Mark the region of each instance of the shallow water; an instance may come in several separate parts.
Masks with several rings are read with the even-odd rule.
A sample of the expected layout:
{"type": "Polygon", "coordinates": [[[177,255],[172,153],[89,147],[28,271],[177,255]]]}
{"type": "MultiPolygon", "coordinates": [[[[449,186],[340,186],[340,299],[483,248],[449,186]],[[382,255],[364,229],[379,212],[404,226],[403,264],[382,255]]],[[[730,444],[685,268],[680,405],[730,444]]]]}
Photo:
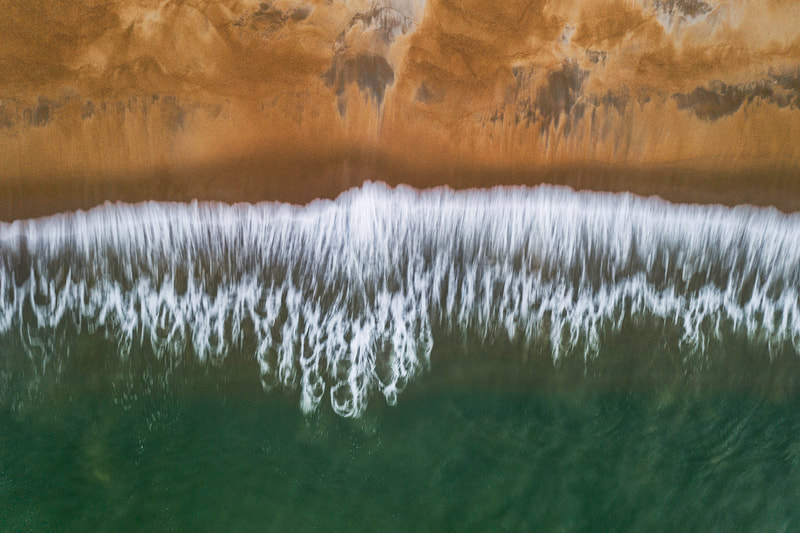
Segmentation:
{"type": "Polygon", "coordinates": [[[726,346],[736,342],[769,355],[752,361],[757,373],[765,361],[800,349],[800,217],[762,208],[676,205],[656,199],[546,187],[464,191],[391,189],[379,184],[367,184],[336,199],[299,207],[283,205],[166,204],[108,205],[95,210],[0,225],[0,337],[6,355],[0,360],[0,403],[23,401],[28,393],[56,384],[73,363],[69,355],[75,337],[99,332],[114,344],[100,357],[112,365],[127,364],[132,350],[149,349],[156,356],[145,363],[160,368],[153,378],[167,378],[187,364],[211,367],[257,363],[262,387],[300,390],[300,408],[310,413],[326,402],[341,416],[359,416],[375,395],[394,405],[406,386],[428,370],[437,337],[461,337],[467,345],[509,342],[524,360],[530,352],[549,352],[552,363],[595,360],[604,346],[626,339],[630,330],[660,338],[663,350],[676,353],[687,371],[728,353],[726,346]]]}
{"type": "Polygon", "coordinates": [[[309,417],[279,396],[146,395],[123,405],[90,394],[18,412],[0,411],[0,512],[6,529],[40,531],[234,530],[255,531],[376,531],[552,530],[729,531],[734,530],[795,531],[800,525],[800,397],[777,400],[741,393],[701,393],[682,390],[614,392],[591,389],[507,391],[475,385],[411,389],[396,407],[373,407],[359,419],[344,419],[327,410],[309,417]]]}
{"type": "Polygon", "coordinates": [[[800,524],[800,218],[768,209],[673,205],[659,200],[545,187],[463,192],[396,190],[371,183],[336,200],[307,206],[195,204],[108,205],[95,210],[0,226],[0,529],[42,531],[130,530],[421,531],[507,530],[794,531],[800,524]]]}

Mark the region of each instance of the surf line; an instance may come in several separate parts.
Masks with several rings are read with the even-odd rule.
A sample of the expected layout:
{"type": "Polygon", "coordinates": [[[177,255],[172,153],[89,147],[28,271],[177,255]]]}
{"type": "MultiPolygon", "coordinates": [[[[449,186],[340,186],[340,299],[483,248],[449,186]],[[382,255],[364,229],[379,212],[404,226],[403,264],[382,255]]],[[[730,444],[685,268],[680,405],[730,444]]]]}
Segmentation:
{"type": "Polygon", "coordinates": [[[620,330],[626,317],[641,316],[672,325],[682,347],[700,351],[731,330],[770,347],[800,348],[800,216],[767,208],[684,205],[622,193],[577,192],[560,186],[506,187],[460,191],[443,188],[420,190],[368,182],[332,200],[318,200],[304,207],[281,204],[164,203],[108,204],[95,209],[0,225],[0,343],[14,335],[28,350],[32,364],[45,368],[41,359],[54,357],[46,343],[65,328],[101,332],[117,342],[120,357],[127,357],[134,346],[148,346],[160,358],[182,358],[189,350],[199,362],[219,363],[245,345],[257,363],[264,388],[299,389],[303,410],[313,411],[327,395],[335,412],[347,417],[361,414],[374,393],[393,405],[408,382],[429,367],[436,331],[470,334],[489,342],[497,337],[548,346],[552,357],[595,357],[605,336],[620,330]]]}

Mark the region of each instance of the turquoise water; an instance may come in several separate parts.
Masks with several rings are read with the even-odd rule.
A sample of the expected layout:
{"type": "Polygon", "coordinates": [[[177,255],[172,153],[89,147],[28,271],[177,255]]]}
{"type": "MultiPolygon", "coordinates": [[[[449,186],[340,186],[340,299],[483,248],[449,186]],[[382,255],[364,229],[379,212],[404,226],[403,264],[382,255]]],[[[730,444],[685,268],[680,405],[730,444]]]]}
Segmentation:
{"type": "Polygon", "coordinates": [[[195,204],[107,205],[91,211],[0,225],[0,530],[21,531],[392,531],[797,531],[800,527],[800,217],[763,208],[676,205],[653,199],[544,187],[470,191],[394,189],[370,183],[335,200],[306,206],[195,204]]]}

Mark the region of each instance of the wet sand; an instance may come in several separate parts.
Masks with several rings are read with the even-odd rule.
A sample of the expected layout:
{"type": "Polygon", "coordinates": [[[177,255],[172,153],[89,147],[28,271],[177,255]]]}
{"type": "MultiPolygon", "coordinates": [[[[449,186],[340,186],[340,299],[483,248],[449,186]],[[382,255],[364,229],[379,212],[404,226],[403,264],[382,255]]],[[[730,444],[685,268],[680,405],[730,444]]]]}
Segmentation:
{"type": "Polygon", "coordinates": [[[0,220],[8,221],[94,207],[106,202],[178,201],[220,201],[228,203],[274,201],[304,204],[318,198],[332,198],[366,180],[383,181],[391,185],[407,184],[420,189],[445,185],[457,189],[503,185],[520,185],[533,186],[544,183],[564,185],[580,190],[629,192],[643,196],[657,195],[672,202],[733,205],[744,204],[775,207],[785,212],[800,211],[800,169],[766,163],[735,170],[714,170],[698,163],[638,167],[596,164],[570,164],[530,167],[485,168],[465,167],[433,167],[364,154],[343,153],[297,159],[268,155],[174,171],[158,170],[132,175],[105,176],[101,179],[60,175],[42,179],[33,178],[0,185],[0,220]]]}

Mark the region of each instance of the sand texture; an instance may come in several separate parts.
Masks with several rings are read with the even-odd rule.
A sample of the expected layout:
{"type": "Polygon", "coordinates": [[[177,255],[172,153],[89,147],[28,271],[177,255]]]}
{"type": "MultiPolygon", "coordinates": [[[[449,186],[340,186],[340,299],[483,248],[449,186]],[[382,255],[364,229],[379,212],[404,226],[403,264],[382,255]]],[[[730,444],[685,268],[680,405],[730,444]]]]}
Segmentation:
{"type": "Polygon", "coordinates": [[[0,0],[0,185],[0,220],[91,206],[106,201],[217,199],[227,201],[282,200],[301,203],[319,196],[332,196],[369,178],[424,187],[445,183],[457,187],[549,182],[586,188],[658,194],[677,201],[771,204],[785,210],[800,210],[800,4],[787,0],[573,0],[479,1],[475,0],[293,1],[187,1],[0,0]]]}

